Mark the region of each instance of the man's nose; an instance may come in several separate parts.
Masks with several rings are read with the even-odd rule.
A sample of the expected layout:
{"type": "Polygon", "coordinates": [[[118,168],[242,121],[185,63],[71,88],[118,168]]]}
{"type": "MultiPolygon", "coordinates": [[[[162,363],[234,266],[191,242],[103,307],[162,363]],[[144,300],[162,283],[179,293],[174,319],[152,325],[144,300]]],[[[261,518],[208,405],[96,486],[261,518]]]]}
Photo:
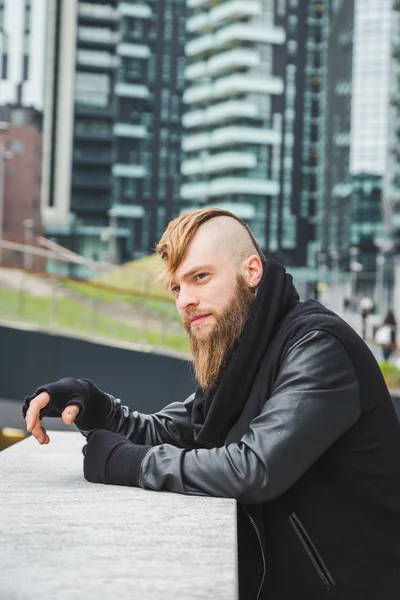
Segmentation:
{"type": "Polygon", "coordinates": [[[185,310],[191,306],[196,306],[199,304],[199,300],[198,296],[189,289],[181,286],[177,300],[177,305],[180,310],[185,310]]]}

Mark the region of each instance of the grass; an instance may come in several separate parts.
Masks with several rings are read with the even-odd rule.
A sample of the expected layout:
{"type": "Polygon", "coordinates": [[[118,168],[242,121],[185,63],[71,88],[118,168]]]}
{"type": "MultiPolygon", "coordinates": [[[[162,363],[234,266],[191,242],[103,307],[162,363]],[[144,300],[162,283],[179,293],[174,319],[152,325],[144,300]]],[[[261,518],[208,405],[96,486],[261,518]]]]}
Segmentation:
{"type": "Polygon", "coordinates": [[[72,281],[66,281],[62,284],[67,288],[75,291],[88,298],[95,298],[107,303],[124,302],[136,307],[144,307],[157,316],[178,322],[180,319],[175,306],[175,302],[171,295],[164,290],[162,283],[158,276],[162,270],[162,261],[156,253],[138,260],[130,262],[116,268],[111,272],[103,274],[92,279],[88,282],[72,281]]]}
{"type": "Polygon", "coordinates": [[[381,362],[379,364],[387,386],[389,388],[400,388],[400,369],[393,364],[389,362],[381,362]]]}
{"type": "MultiPolygon", "coordinates": [[[[94,305],[75,298],[59,297],[54,300],[50,297],[36,296],[7,289],[0,288],[0,317],[16,319],[32,322],[41,326],[64,329],[124,341],[149,344],[154,346],[163,347],[184,352],[188,351],[187,339],[185,334],[173,334],[162,331],[155,331],[149,328],[132,326],[102,313],[100,308],[94,310],[94,305]]],[[[86,297],[93,297],[108,302],[120,301],[125,297],[119,293],[103,290],[99,293],[88,286],[86,290],[86,297]]],[[[88,284],[70,284],[76,291],[82,291],[80,287],[88,284]]],[[[164,329],[168,323],[164,322],[164,329]]]]}

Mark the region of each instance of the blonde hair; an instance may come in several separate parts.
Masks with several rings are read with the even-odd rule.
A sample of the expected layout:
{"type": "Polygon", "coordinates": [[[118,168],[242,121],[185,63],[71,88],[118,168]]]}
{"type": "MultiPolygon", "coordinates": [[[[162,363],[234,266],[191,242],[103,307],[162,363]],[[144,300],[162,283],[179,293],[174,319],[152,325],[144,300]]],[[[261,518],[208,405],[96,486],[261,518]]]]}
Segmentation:
{"type": "Polygon", "coordinates": [[[203,224],[217,217],[229,217],[241,225],[249,237],[248,242],[245,246],[249,247],[257,253],[261,260],[265,259],[264,255],[250,228],[246,223],[229,211],[217,208],[204,208],[185,213],[179,217],[170,222],[162,237],[156,247],[156,250],[163,260],[165,264],[165,269],[163,274],[164,282],[167,288],[178,267],[187,254],[188,248],[196,233],[203,224]]]}

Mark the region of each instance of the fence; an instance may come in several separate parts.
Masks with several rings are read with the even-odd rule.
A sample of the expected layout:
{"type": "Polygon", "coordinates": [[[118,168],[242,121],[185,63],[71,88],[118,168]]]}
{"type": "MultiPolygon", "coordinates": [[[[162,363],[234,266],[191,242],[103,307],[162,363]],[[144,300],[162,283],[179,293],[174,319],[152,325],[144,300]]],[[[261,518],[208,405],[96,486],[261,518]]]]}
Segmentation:
{"type": "Polygon", "coordinates": [[[47,248],[43,248],[39,237],[34,246],[7,240],[0,240],[1,255],[0,270],[0,319],[33,323],[41,328],[71,334],[134,343],[147,348],[153,347],[186,355],[188,349],[186,335],[179,320],[173,299],[164,291],[157,279],[155,270],[142,269],[128,264],[118,268],[108,263],[89,261],[46,240],[47,248]],[[68,276],[77,266],[84,268],[91,278],[87,280],[78,279],[68,276]]]}

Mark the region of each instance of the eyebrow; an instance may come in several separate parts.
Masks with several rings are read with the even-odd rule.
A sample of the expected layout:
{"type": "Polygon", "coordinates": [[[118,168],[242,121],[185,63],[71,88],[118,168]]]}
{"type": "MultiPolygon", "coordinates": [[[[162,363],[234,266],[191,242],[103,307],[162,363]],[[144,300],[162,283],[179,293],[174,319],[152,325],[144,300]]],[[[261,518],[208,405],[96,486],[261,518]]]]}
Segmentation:
{"type": "MultiPolygon", "coordinates": [[[[201,264],[194,267],[187,271],[183,274],[182,279],[183,280],[187,279],[192,276],[197,272],[208,271],[213,271],[214,269],[215,268],[211,265],[203,265],[201,264]]],[[[171,289],[177,285],[175,280],[172,280],[170,286],[171,289]]]]}

